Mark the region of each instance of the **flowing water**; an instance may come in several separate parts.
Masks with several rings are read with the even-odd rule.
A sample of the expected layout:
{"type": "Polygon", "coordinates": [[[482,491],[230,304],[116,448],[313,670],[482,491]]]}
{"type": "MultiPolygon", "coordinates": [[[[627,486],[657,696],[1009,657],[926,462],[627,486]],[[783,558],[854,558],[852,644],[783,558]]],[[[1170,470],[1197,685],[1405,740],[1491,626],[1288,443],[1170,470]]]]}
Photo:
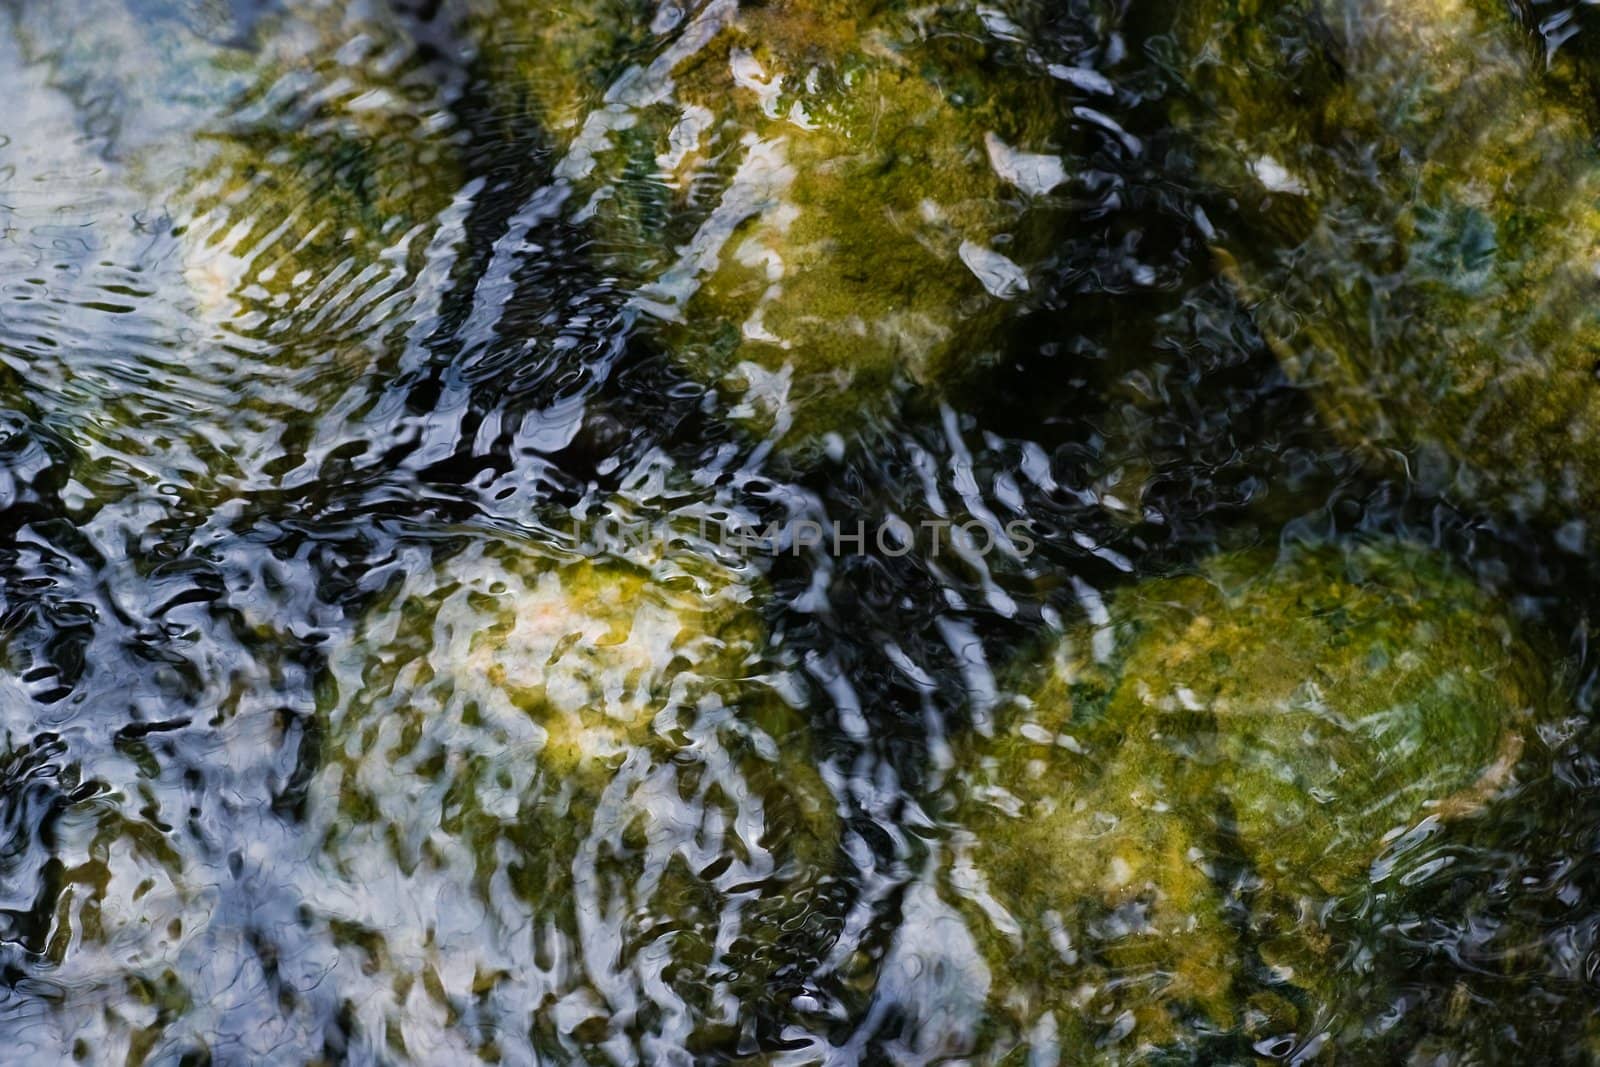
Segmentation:
{"type": "MultiPolygon", "coordinates": [[[[1228,107],[1165,0],[859,5],[860,27],[831,2],[441,3],[428,0],[5,0],[0,13],[0,1057],[6,1063],[278,1063],[1585,1062],[1600,1051],[1600,765],[1595,759],[1590,618],[1600,601],[1581,492],[1562,512],[1473,492],[1427,449],[1356,444],[1293,364],[1264,290],[1297,293],[1249,257],[1282,235],[1223,193],[1204,144],[1225,135],[1183,116],[1228,107]],[[1060,632],[1167,634],[1128,603],[1188,603],[1182,574],[1247,565],[1297,581],[1301,546],[1387,542],[1429,555],[1407,565],[1335,562],[1397,591],[1267,620],[1312,651],[1214,654],[1206,676],[1248,704],[1251,671],[1334,692],[1338,644],[1305,619],[1454,611],[1430,637],[1526,697],[1533,718],[1507,758],[1501,734],[1379,732],[1377,748],[1347,751],[1318,731],[1222,733],[1210,718],[1057,739],[1090,748],[1099,777],[1034,758],[1006,788],[1055,810],[1154,811],[1151,834],[1190,858],[1155,895],[1123,900],[1087,876],[1114,818],[1063,847],[984,790],[1012,757],[982,755],[1046,700],[1030,680],[1060,632]],[[887,127],[926,104],[910,71],[995,103],[972,130],[1030,107],[1046,117],[970,152],[941,156],[941,128],[909,122],[868,206],[843,246],[865,259],[860,303],[835,298],[827,255],[781,284],[815,302],[797,375],[742,358],[788,312],[776,282],[727,354],[708,266],[734,233],[780,242],[791,224],[772,204],[830,202],[823,111],[795,112],[763,66],[785,47],[820,50],[807,91],[887,127]],[[1315,891],[1275,869],[1250,820],[1282,799],[1225,785],[1283,745],[1348,761],[1313,797],[1358,796],[1362,816],[1305,832],[1318,849],[1355,857],[1315,891]],[[945,224],[1007,228],[1015,241],[960,245],[983,308],[952,334],[941,274],[893,299],[937,338],[926,364],[890,372],[922,326],[871,335],[873,284],[897,240],[958,263],[945,224]],[[744,135],[700,141],[722,98],[684,74],[722,23],[793,9],[821,11],[782,43],[704,63],[739,80],[744,135]],[[826,51],[881,17],[931,50],[883,67],[897,37],[830,71],[826,51]],[[1518,769],[1406,808],[1407,789],[1509,758],[1518,769]],[[802,364],[842,336],[868,355],[850,385],[802,364]],[[1042,935],[1018,902],[1033,892],[1094,899],[1042,935]],[[920,209],[978,159],[970,219],[920,209]],[[1283,921],[1315,933],[1314,964],[1282,963],[1283,921]],[[632,137],[646,150],[609,165],[596,149],[632,137]],[[954,385],[940,367],[982,348],[986,357],[954,385]]],[[[1497,30],[1527,77],[1582,86],[1584,19],[1546,5],[1497,30]]],[[[1360,180],[1410,148],[1361,126],[1337,149],[1352,191],[1327,216],[1378,219],[1360,180]]],[[[1466,221],[1449,234],[1436,275],[1455,284],[1497,247],[1466,221]]],[[[1263,48],[1311,66],[1348,27],[1330,10],[1316,35],[1268,32],[1263,48]]],[[[1305,195],[1296,156],[1257,154],[1254,174],[1282,199],[1305,195]]],[[[1218,49],[1217,68],[1273,101],[1275,72],[1218,49]]],[[[1492,327],[1538,347],[1563,328],[1496,314],[1492,327]]],[[[1344,263],[1377,285],[1394,265],[1364,245],[1344,263]]],[[[1465,721],[1478,691],[1463,682],[1442,705],[1465,721]]],[[[1498,289],[1461,296],[1487,322],[1498,289]]],[[[1357,669],[1396,687],[1386,658],[1357,669]]],[[[743,244],[743,266],[783,271],[743,244]]]]}

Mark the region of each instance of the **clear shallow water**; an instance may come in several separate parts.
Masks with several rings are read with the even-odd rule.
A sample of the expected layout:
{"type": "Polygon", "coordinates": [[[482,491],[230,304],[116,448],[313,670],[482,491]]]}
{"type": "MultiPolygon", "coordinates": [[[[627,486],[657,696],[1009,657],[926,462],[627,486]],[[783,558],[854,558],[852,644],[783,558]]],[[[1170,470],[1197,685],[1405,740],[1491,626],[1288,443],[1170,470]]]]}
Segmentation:
{"type": "MultiPolygon", "coordinates": [[[[0,794],[0,1028],[17,1062],[533,1062],[818,1062],[1134,1058],[1141,1038],[1112,1013],[1077,1038],[1065,1012],[1018,1027],[984,1001],[1005,973],[961,865],[973,739],[1006,728],[1024,665],[1058,628],[1098,622],[1120,591],[1227,549],[1390,534],[1437,548],[1525,627],[1560,681],[1561,709],[1538,729],[1516,794],[1456,835],[1406,837],[1325,923],[1347,991],[1327,1006],[1168,1043],[1170,1058],[1583,1058],[1594,994],[1596,781],[1590,734],[1589,612],[1600,586],[1569,526],[1459,501],[1343,445],[1280,369],[1239,293],[1215,276],[1199,206],[1222,218],[1166,108],[1183,91],[1161,7],[1053,6],[1018,24],[980,18],[1005,78],[1049,84],[1067,182],[1047,192],[1051,239],[996,339],[1000,356],[962,386],[843,422],[840,441],[790,450],[776,429],[749,426],[639,303],[638,248],[700,233],[678,220],[641,236],[585,208],[594,188],[562,184],[571,144],[490,75],[482,21],[446,5],[76,3],[7,5],[0,41],[0,397],[0,710],[7,739],[0,794]],[[958,552],[922,537],[911,550],[737,552],[706,535],[706,523],[878,525],[890,519],[1027,521],[1033,551],[958,552]],[[604,519],[654,524],[647,548],[596,543],[604,519]],[[590,715],[570,746],[560,724],[590,715]]],[[[1248,852],[1225,841],[1209,874],[1257,986],[1297,996],[1265,968],[1248,852]]],[[[663,7],[624,58],[592,70],[603,86],[684,39],[663,7]]],[[[601,172],[596,186],[650,202],[661,176],[601,172]]],[[[1158,958],[1070,979],[1111,989],[1165,965],[1158,958]]],[[[729,186],[729,160],[707,164],[707,206],[729,186]]],[[[1102,923],[1080,950],[1110,954],[1123,931],[1102,923]]]]}

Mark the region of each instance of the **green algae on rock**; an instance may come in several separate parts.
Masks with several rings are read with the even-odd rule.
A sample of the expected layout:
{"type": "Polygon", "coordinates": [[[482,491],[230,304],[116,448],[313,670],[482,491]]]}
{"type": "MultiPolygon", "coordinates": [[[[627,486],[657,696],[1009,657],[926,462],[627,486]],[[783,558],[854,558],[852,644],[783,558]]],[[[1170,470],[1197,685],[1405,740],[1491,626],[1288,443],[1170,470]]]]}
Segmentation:
{"type": "Polygon", "coordinates": [[[1029,290],[1028,271],[1047,251],[1051,191],[1067,180],[1060,139],[1067,126],[1061,96],[966,6],[858,5],[826,0],[795,0],[746,6],[718,0],[676,23],[638,3],[597,0],[564,5],[485,4],[480,19],[487,76],[518,92],[565,154],[555,176],[571,182],[610,262],[637,285],[636,307],[656,323],[659,338],[689,372],[725,388],[737,419],[801,442],[828,431],[853,432],[861,413],[885,410],[901,387],[948,385],[993,353],[1007,310],[1029,290]]]}
{"type": "Polygon", "coordinates": [[[325,696],[325,763],[308,793],[322,876],[306,901],[354,958],[388,961],[358,1012],[364,1033],[398,1035],[411,1056],[447,1047],[464,1056],[578,1056],[603,1048],[712,1048],[738,1042],[752,997],[770,1007],[782,1002],[819,922],[813,896],[829,879],[840,833],[833,798],[818,771],[803,723],[760,677],[762,630],[751,586],[718,563],[673,554],[643,563],[559,557],[506,540],[481,543],[437,566],[423,561],[369,613],[354,639],[333,654],[325,696]],[[406,907],[369,908],[371,893],[407,899],[451,898],[465,925],[450,935],[406,907]],[[467,1015],[503,1021],[482,1031],[450,1022],[467,1015]]]}
{"type": "Polygon", "coordinates": [[[1600,499],[1600,390],[1594,378],[1600,323],[1592,305],[1600,253],[1600,166],[1584,105],[1568,79],[1542,77],[1537,52],[1498,5],[1474,0],[1346,0],[1319,6],[1287,0],[1228,0],[1183,6],[1178,15],[1176,72],[1188,83],[1175,112],[1202,181],[1218,193],[1215,243],[1225,270],[1255,304],[1262,328],[1292,376],[1304,383],[1338,434],[1379,454],[1402,451],[1416,479],[1465,499],[1559,522],[1587,515],[1600,499]]]}
{"type": "Polygon", "coordinates": [[[1351,1024],[1340,990],[1370,979],[1341,957],[1330,917],[1358,898],[1370,920],[1373,896],[1402,894],[1418,841],[1510,789],[1528,729],[1555,699],[1548,673],[1492,599],[1423,550],[1390,542],[1219,555],[1191,574],[1145,581],[1115,595],[1103,622],[1065,634],[1031,683],[1015,716],[967,755],[951,881],[973,908],[996,980],[990,1004],[1026,1023],[1048,1013],[1085,1048],[1109,1041],[1122,1055],[1196,1049],[1240,1035],[1251,1041],[1351,1024]]]}

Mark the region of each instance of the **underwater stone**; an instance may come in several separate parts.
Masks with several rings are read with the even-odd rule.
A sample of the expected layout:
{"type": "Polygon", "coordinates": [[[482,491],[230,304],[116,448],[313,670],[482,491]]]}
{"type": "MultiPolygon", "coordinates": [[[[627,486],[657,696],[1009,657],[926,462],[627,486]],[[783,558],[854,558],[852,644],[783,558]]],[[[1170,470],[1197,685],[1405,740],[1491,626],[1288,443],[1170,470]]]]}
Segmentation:
{"type": "Polygon", "coordinates": [[[492,1046],[509,1058],[570,1058],[605,1048],[714,1049],[738,1036],[748,1004],[780,1005],[816,945],[814,893],[829,877],[840,834],[833,797],[820,776],[804,723],[761,677],[763,632],[752,587],[734,572],[700,557],[671,557],[638,563],[564,558],[508,541],[481,543],[437,566],[411,560],[407,581],[371,609],[354,638],[334,653],[325,696],[326,760],[310,790],[312,836],[320,838],[319,881],[306,887],[308,904],[330,931],[361,929],[342,951],[392,961],[358,998],[361,1030],[369,1034],[404,1032],[411,1054],[450,1047],[463,1056],[488,1054],[485,1035],[450,1018],[502,1019],[492,1046]],[[424,991],[390,987],[419,970],[438,975],[424,991]],[[449,901],[455,916],[432,935],[434,900],[449,901]]]}
{"type": "Polygon", "coordinates": [[[1336,433],[1384,462],[1405,453],[1410,474],[1433,491],[1555,522],[1591,512],[1600,498],[1600,387],[1595,376],[1600,327],[1593,300],[1600,257],[1600,161],[1584,116],[1591,109],[1569,79],[1543,76],[1537,51],[1499,5],[1471,0],[1344,0],[1322,7],[1285,0],[1230,0],[1184,6],[1177,17],[1177,66],[1188,88],[1178,91],[1175,121],[1188,135],[1196,171],[1217,196],[1206,204],[1219,262],[1254,306],[1261,328],[1291,376],[1303,383],[1336,433]]]}
{"type": "Polygon", "coordinates": [[[51,87],[71,100],[79,129],[57,142],[96,153],[135,186],[148,192],[166,192],[204,147],[195,140],[196,131],[223,112],[248,87],[257,50],[244,5],[174,4],[160,0],[64,0],[46,5],[20,5],[7,13],[14,41],[29,61],[47,70],[51,87]],[[173,145],[183,145],[186,152],[172,153],[173,145]]]}
{"type": "Polygon", "coordinates": [[[1066,633],[1027,684],[1020,709],[966,756],[951,884],[969,905],[996,980],[990,1003],[1026,1025],[1052,1011],[1066,1041],[1120,1043],[1119,1050],[1195,1050],[1234,1033],[1253,1040],[1339,1023],[1340,990],[1362,978],[1343,973],[1333,914],[1372,914],[1351,904],[1375,894],[1402,894],[1419,839],[1473,812],[1510,787],[1529,727],[1551,704],[1551,679],[1497,604],[1467,579],[1423,549],[1380,543],[1218,555],[1194,573],[1142,582],[1112,597],[1106,622],[1066,633]]]}
{"type": "Polygon", "coordinates": [[[555,172],[578,192],[576,217],[591,221],[607,259],[637,286],[635,306],[656,323],[656,334],[690,373],[723,386],[737,419],[795,440],[855,427],[860,413],[886,410],[902,387],[948,385],[995,353],[998,327],[1028,291],[1028,272],[1047,252],[1051,191],[1068,179],[1059,139],[1068,124],[1052,78],[1026,70],[1020,47],[1001,41],[969,9],[803,0],[744,6],[717,0],[675,21],[641,3],[585,2],[559,7],[501,2],[480,19],[488,75],[540,118],[564,155],[555,172]]]}

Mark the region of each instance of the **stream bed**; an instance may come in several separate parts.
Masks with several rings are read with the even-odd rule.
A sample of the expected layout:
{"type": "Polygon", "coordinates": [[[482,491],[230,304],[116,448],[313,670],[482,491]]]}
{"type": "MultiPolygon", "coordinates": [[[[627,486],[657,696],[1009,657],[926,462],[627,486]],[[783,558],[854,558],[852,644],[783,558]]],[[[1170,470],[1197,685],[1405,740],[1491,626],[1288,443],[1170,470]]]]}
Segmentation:
{"type": "Polygon", "coordinates": [[[0,1062],[24,1064],[652,1064],[1591,1063],[1600,1053],[1600,786],[1591,620],[1600,621],[1600,25],[1583,5],[1411,0],[0,0],[0,1062]]]}

